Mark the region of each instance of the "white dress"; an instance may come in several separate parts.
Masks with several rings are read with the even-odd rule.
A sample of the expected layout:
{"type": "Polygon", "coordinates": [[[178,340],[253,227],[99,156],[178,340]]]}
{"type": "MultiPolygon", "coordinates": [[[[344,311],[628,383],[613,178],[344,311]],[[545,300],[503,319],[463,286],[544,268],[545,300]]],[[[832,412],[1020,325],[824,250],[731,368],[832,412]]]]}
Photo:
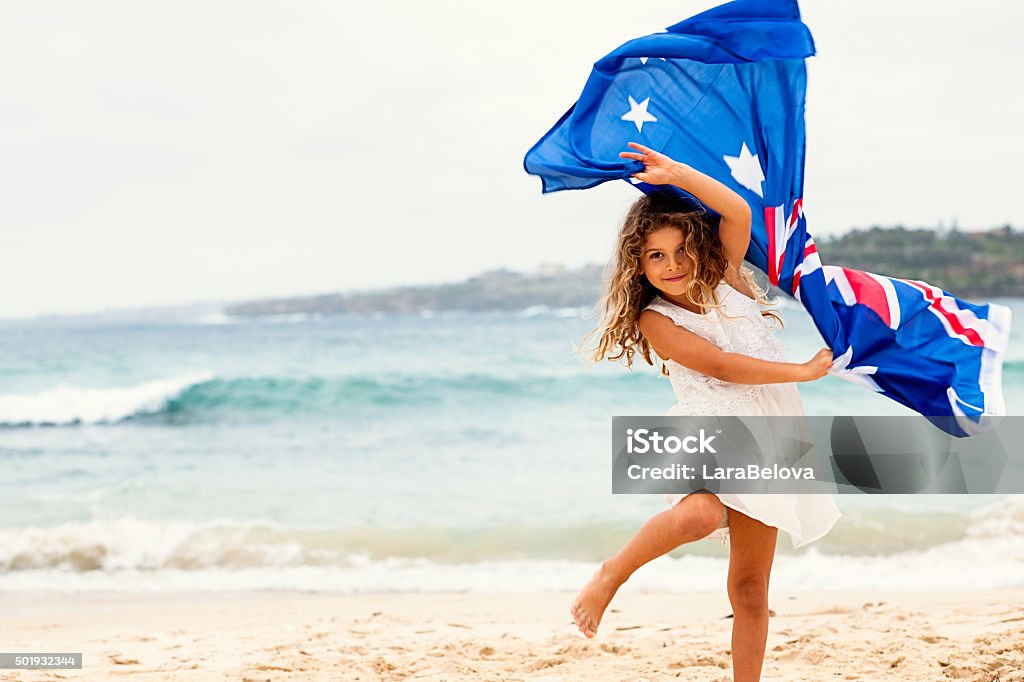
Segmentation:
{"type": "MultiPolygon", "coordinates": [[[[733,288],[723,280],[716,289],[716,297],[723,307],[704,314],[695,313],[657,296],[646,307],[664,315],[680,326],[702,337],[725,351],[772,361],[786,361],[786,348],[774,333],[756,301],[733,288]]],[[[780,416],[805,414],[795,383],[756,385],[730,383],[689,369],[670,359],[665,361],[677,403],[669,410],[668,415],[780,416]]],[[[728,508],[789,533],[794,547],[800,547],[822,537],[833,527],[841,513],[832,494],[736,494],[716,493],[726,509],[720,526],[706,538],[720,538],[723,545],[729,537],[728,508]]],[[[664,494],[665,501],[674,507],[688,493],[664,494]]]]}

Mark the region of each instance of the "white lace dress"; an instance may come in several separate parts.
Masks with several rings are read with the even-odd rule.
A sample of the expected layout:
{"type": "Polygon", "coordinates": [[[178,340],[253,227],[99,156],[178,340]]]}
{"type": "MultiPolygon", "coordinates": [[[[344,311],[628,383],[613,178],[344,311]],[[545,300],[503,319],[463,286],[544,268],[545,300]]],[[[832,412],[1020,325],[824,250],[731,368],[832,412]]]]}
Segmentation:
{"type": "MultiPolygon", "coordinates": [[[[761,314],[757,302],[722,281],[716,289],[716,297],[723,308],[710,310],[707,314],[697,314],[657,296],[645,307],[666,316],[676,324],[702,337],[725,351],[772,361],[786,361],[785,346],[774,334],[769,322],[761,314]]],[[[735,416],[771,415],[804,415],[803,405],[794,383],[757,385],[730,383],[689,369],[670,359],[665,361],[677,403],[669,410],[668,415],[712,415],[735,416]]],[[[718,497],[726,507],[721,526],[707,537],[721,539],[723,546],[729,536],[728,509],[733,509],[788,533],[794,547],[800,547],[824,536],[842,515],[832,494],[733,494],[719,493],[718,497]]],[[[685,497],[686,493],[664,494],[666,502],[673,506],[685,497]]]]}

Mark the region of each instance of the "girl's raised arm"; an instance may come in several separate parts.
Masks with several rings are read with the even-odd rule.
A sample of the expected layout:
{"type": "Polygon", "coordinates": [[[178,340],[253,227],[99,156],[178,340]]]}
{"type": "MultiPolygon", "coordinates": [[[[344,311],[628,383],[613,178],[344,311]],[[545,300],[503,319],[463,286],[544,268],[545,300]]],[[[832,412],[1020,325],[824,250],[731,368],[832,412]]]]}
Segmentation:
{"type": "Polygon", "coordinates": [[[632,176],[649,184],[671,184],[688,192],[699,199],[720,215],[719,238],[723,245],[728,262],[738,273],[749,247],[751,230],[751,209],[745,200],[730,188],[711,177],[687,165],[675,161],[667,156],[636,143],[630,142],[629,146],[641,152],[622,152],[619,157],[639,160],[645,164],[645,170],[632,176]]]}

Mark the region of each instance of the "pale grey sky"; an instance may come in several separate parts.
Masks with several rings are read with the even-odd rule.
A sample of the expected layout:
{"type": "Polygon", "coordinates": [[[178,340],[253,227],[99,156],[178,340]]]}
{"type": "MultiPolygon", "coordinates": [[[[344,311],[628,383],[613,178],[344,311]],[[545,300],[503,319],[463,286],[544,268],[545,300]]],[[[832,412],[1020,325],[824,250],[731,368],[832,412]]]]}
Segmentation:
{"type": "MultiPolygon", "coordinates": [[[[512,4],[465,1],[387,3],[343,2],[36,0],[0,3],[0,308],[0,317],[364,289],[396,284],[453,281],[494,267],[532,269],[543,263],[605,262],[618,222],[637,190],[618,181],[585,191],[540,195],[540,180],[522,171],[522,156],[577,97],[595,60],[631,37],[654,32],[718,2],[668,1],[525,0],[512,4]]],[[[956,218],[965,230],[1024,223],[1018,185],[1024,178],[1024,96],[1020,88],[1024,49],[1016,34],[1024,21],[1024,4],[1002,0],[807,0],[800,5],[820,53],[809,61],[805,202],[810,231],[819,236],[877,223],[931,226],[956,218]]]]}

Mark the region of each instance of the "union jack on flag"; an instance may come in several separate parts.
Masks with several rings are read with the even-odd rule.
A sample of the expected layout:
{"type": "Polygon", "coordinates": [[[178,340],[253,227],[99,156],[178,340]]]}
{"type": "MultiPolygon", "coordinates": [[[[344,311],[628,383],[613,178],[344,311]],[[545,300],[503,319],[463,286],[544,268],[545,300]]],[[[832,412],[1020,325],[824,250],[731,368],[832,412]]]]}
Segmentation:
{"type": "Polygon", "coordinates": [[[929,283],[822,264],[812,237],[807,231],[803,207],[805,59],[815,53],[813,41],[794,0],[736,0],[697,15],[658,33],[631,40],[597,62],[578,100],[525,156],[524,169],[541,177],[544,192],[588,188],[612,179],[627,180],[644,192],[672,192],[683,202],[701,203],[676,187],[647,185],[631,178],[644,164],[617,156],[634,140],[711,175],[740,193],[754,209],[751,242],[746,259],[767,274],[771,283],[800,301],[835,356],[830,373],[864,386],[917,411],[946,432],[961,438],[990,430],[1006,412],[1001,385],[1001,370],[1012,318],[1006,306],[968,303],[929,283]]]}

